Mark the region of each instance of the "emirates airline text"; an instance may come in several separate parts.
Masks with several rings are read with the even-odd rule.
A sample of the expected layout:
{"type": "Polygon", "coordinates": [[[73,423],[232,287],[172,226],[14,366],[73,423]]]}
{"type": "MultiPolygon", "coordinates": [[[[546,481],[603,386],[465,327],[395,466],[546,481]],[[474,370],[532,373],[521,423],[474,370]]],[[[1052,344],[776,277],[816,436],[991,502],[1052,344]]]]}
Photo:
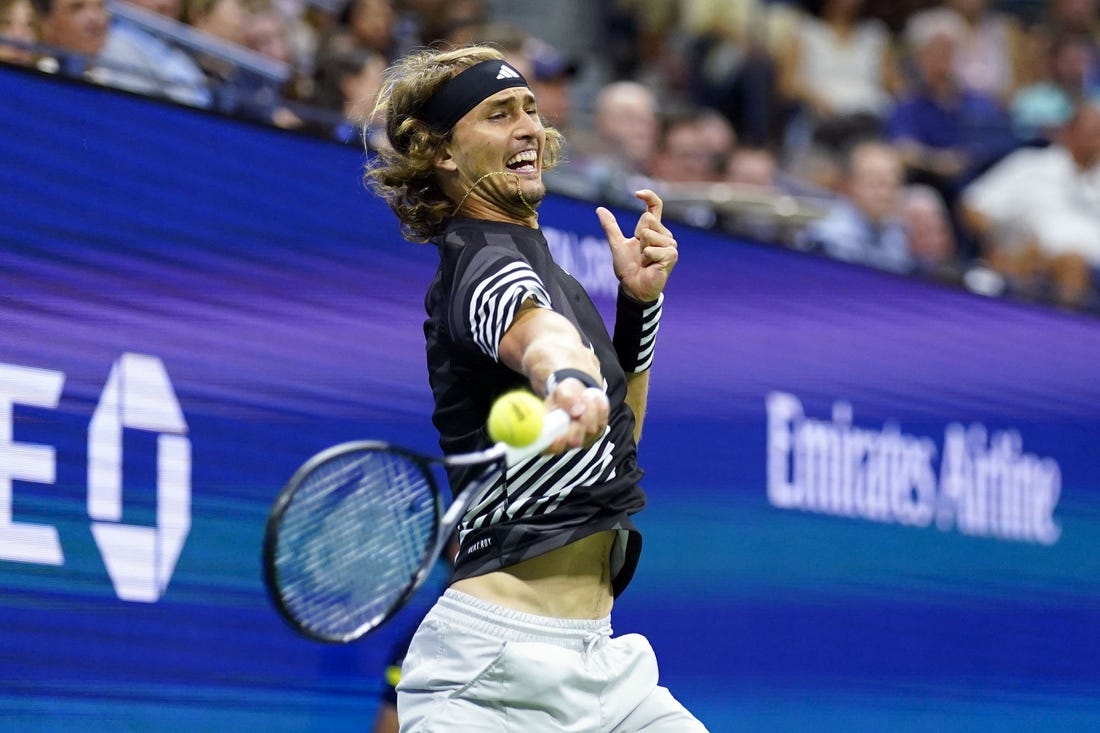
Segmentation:
{"type": "Polygon", "coordinates": [[[1061,530],[1054,517],[1061,490],[1061,470],[1056,460],[1024,452],[1019,433],[1013,430],[990,432],[983,424],[949,424],[945,429],[942,453],[931,438],[903,433],[897,425],[887,424],[877,429],[855,426],[850,403],[835,401],[829,420],[807,417],[798,396],[775,391],[767,396],[767,495],[775,507],[922,527],[934,525],[939,529],[974,536],[1051,545],[1058,541],[1061,530]]]}

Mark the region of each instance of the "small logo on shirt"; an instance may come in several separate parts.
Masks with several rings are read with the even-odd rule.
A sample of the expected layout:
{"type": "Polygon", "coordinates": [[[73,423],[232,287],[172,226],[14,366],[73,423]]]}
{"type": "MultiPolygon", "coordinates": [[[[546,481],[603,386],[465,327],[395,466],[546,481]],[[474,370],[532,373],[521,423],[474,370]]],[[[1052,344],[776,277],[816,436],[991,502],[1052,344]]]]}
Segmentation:
{"type": "Polygon", "coordinates": [[[515,70],[506,64],[502,64],[498,73],[496,79],[520,78],[520,74],[515,70]]]}
{"type": "Polygon", "coordinates": [[[488,548],[491,544],[491,538],[484,538],[474,543],[466,550],[466,554],[470,555],[488,548]]]}

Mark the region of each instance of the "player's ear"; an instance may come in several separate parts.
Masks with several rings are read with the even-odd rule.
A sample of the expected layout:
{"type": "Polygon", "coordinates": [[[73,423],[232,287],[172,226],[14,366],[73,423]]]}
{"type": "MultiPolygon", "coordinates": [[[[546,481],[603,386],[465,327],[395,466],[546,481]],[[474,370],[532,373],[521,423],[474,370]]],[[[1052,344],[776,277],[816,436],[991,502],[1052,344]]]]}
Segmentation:
{"type": "Polygon", "coordinates": [[[433,160],[434,167],[440,170],[449,171],[453,171],[457,170],[457,166],[452,155],[449,143],[446,143],[438,148],[433,160]]]}

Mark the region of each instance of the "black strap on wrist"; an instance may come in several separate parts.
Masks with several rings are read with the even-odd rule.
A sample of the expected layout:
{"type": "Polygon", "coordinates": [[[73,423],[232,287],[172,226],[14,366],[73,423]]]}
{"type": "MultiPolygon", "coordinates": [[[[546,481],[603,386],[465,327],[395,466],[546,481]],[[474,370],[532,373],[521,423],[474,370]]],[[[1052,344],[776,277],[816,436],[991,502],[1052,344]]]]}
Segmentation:
{"type": "Polygon", "coordinates": [[[551,395],[559,383],[571,378],[579,380],[586,388],[599,388],[600,386],[590,374],[581,370],[572,368],[563,368],[555,371],[548,376],[545,388],[545,395],[551,395]]]}

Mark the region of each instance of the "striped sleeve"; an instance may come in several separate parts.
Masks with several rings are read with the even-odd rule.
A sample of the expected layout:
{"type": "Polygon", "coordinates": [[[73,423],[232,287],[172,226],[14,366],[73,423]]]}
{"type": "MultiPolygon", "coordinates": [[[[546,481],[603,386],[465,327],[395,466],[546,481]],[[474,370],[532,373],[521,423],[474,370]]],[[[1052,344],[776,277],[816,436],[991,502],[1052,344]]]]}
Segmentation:
{"type": "Polygon", "coordinates": [[[522,304],[531,297],[539,307],[551,307],[550,298],[541,280],[528,263],[521,260],[509,260],[501,267],[487,274],[471,289],[464,313],[466,330],[475,346],[482,352],[494,360],[499,361],[499,344],[522,304]]]}

